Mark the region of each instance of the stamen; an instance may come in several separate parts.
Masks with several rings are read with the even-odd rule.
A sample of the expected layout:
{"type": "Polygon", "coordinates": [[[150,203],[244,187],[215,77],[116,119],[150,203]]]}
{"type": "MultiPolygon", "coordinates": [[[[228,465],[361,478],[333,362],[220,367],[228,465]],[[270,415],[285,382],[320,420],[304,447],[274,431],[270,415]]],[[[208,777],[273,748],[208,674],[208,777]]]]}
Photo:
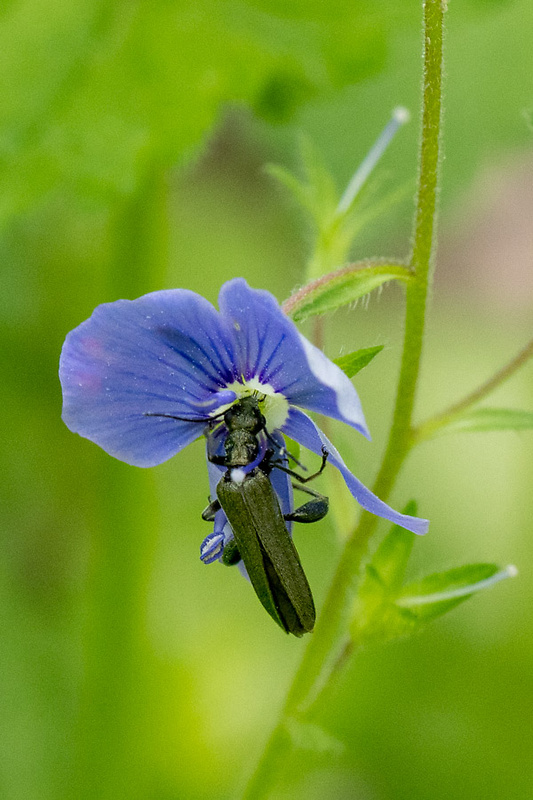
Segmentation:
{"type": "Polygon", "coordinates": [[[381,134],[351,179],[337,206],[337,214],[345,213],[349,208],[370,174],[394,137],[398,129],[409,121],[410,117],[409,111],[403,107],[398,107],[392,111],[391,118],[383,130],[381,134]]]}

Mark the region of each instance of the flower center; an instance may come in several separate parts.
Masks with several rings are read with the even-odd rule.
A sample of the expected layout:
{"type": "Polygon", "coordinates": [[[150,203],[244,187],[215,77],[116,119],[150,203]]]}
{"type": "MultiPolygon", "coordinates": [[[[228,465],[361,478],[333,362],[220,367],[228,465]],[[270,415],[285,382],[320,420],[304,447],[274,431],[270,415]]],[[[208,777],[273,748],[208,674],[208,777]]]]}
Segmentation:
{"type": "Polygon", "coordinates": [[[257,399],[261,412],[265,418],[267,431],[271,432],[282,428],[287,419],[289,411],[289,404],[285,396],[278,392],[269,384],[263,384],[255,377],[248,380],[240,382],[236,381],[226,387],[227,389],[235,392],[238,400],[254,394],[259,395],[257,399]]]}

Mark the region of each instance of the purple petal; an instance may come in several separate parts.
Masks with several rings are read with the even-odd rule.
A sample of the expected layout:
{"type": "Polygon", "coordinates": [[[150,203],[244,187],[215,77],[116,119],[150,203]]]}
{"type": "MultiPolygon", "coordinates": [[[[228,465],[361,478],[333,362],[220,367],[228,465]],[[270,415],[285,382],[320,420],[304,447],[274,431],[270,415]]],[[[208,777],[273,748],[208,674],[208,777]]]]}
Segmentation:
{"type": "Polygon", "coordinates": [[[67,336],[60,360],[60,376],[64,396],[63,419],[70,429],[95,442],[113,456],[130,464],[146,467],[162,463],[203,433],[204,422],[185,422],[158,415],[176,415],[204,421],[210,412],[236,397],[224,387],[235,379],[232,342],[224,321],[209,302],[188,290],[169,290],[149,294],[133,301],[123,300],[99,306],[91,317],[67,336]]]}
{"type": "Polygon", "coordinates": [[[223,553],[225,540],[224,534],[222,528],[218,528],[215,520],[215,530],[207,536],[203,541],[200,547],[200,560],[205,564],[210,564],[220,559],[223,553]]]}
{"type": "Polygon", "coordinates": [[[307,415],[297,409],[290,409],[288,420],[283,429],[284,433],[314,453],[320,455],[324,446],[329,454],[328,462],[334,465],[341,473],[350,491],[360,505],[369,512],[386,519],[419,535],[427,532],[429,524],[427,520],[399,513],[394,510],[378,498],[355,477],[344,463],[338,452],[327,438],[307,415]]]}
{"type": "MultiPolygon", "coordinates": [[[[271,483],[278,498],[281,510],[283,515],[291,513],[294,509],[294,504],[293,491],[290,476],[286,473],[279,469],[273,468],[270,474],[271,483]]],[[[275,441],[279,448],[279,453],[273,459],[281,461],[283,466],[288,466],[288,460],[285,454],[285,443],[281,435],[274,433],[271,438],[275,441]]],[[[292,522],[285,522],[290,533],[292,529],[292,522]]]]}
{"type": "Polygon", "coordinates": [[[342,371],[299,333],[295,325],[281,310],[274,296],[265,291],[251,289],[243,279],[235,279],[223,285],[219,297],[220,309],[232,330],[237,370],[248,380],[255,377],[265,384],[269,384],[288,399],[291,403],[342,421],[352,426],[368,437],[368,432],[358,396],[350,381],[342,371]]]}
{"type": "Polygon", "coordinates": [[[223,476],[226,471],[225,467],[214,464],[207,458],[207,462],[209,486],[210,497],[212,500],[217,498],[217,494],[216,489],[218,484],[220,480],[223,476]]]}

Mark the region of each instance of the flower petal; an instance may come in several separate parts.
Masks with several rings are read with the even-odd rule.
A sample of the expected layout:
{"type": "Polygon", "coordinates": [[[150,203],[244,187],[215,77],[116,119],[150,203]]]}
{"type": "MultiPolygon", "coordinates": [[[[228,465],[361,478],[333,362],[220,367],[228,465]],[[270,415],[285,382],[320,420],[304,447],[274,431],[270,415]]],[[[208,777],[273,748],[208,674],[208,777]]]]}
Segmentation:
{"type": "MultiPolygon", "coordinates": [[[[270,480],[278,499],[283,516],[290,513],[294,510],[294,504],[293,491],[290,476],[280,469],[274,468],[270,474],[270,480]]],[[[278,444],[279,450],[278,457],[273,459],[281,461],[283,466],[288,466],[288,460],[285,454],[286,450],[284,441],[282,437],[279,433],[274,433],[270,438],[278,444]]],[[[286,526],[290,533],[292,529],[292,522],[285,522],[286,526]]]]}
{"type": "Polygon", "coordinates": [[[220,560],[223,554],[225,539],[223,531],[223,527],[217,526],[217,522],[215,521],[214,531],[207,536],[203,541],[200,547],[200,559],[205,565],[210,564],[215,561],[220,560]]]}
{"type": "MultiPolygon", "coordinates": [[[[213,500],[217,498],[217,494],[216,490],[218,483],[226,472],[226,468],[222,466],[213,463],[207,457],[207,463],[209,486],[210,499],[213,500]]],[[[207,448],[207,454],[209,454],[209,448],[207,448]]]]}
{"type": "Polygon", "coordinates": [[[224,387],[234,380],[232,342],[224,321],[209,302],[188,290],[167,290],[146,295],[133,301],[123,300],[99,306],[91,317],[67,336],[60,360],[60,376],[64,396],[63,419],[70,429],[95,442],[113,456],[130,464],[147,467],[162,463],[203,433],[205,417],[215,409],[235,399],[235,394],[224,387]],[[190,417],[198,422],[186,422],[157,415],[174,415],[190,417]]]}
{"type": "Polygon", "coordinates": [[[282,311],[273,295],[266,291],[251,289],[244,279],[235,279],[223,285],[219,297],[219,307],[232,331],[237,371],[247,380],[257,378],[262,384],[268,384],[287,398],[290,403],[321,413],[349,424],[368,437],[368,432],[358,395],[350,381],[340,369],[299,333],[295,325],[282,311]]]}
{"type": "Polygon", "coordinates": [[[323,447],[327,450],[329,455],[328,462],[334,465],[341,473],[350,491],[360,505],[369,512],[386,519],[419,535],[427,533],[429,524],[427,520],[399,513],[378,498],[354,476],[344,463],[338,452],[327,438],[307,415],[297,409],[290,409],[288,420],[283,429],[284,433],[314,453],[320,455],[323,447]]]}

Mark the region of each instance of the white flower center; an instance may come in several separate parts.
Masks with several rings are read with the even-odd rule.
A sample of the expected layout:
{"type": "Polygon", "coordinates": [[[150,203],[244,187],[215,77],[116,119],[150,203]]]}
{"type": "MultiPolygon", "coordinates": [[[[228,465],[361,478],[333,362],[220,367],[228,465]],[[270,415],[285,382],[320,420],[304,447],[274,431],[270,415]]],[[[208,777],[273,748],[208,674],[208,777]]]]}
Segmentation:
{"type": "MultiPolygon", "coordinates": [[[[247,381],[240,382],[236,381],[226,387],[228,389],[234,391],[239,399],[256,394],[260,410],[265,418],[267,431],[271,432],[282,428],[288,417],[289,409],[289,405],[288,401],[284,395],[278,392],[269,384],[263,384],[255,377],[247,381]]],[[[223,409],[223,408],[217,410],[218,415],[223,409]]]]}

